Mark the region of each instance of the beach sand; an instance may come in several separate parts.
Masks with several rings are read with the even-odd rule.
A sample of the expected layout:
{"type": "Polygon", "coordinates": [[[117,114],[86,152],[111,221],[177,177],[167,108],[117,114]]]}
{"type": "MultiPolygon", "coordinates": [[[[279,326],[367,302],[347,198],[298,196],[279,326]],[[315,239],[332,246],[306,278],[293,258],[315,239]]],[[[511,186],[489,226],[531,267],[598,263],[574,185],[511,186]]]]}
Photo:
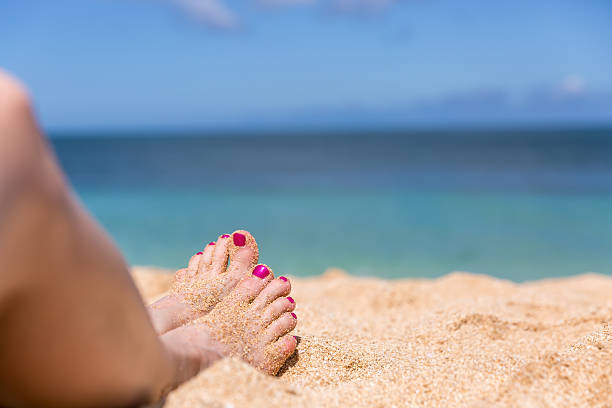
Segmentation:
{"type": "MultiPolygon", "coordinates": [[[[386,280],[352,277],[339,270],[330,270],[321,276],[305,279],[292,277],[292,295],[297,303],[298,325],[294,333],[300,338],[297,352],[276,377],[270,377],[235,359],[221,360],[171,393],[167,399],[165,407],[396,407],[419,406],[461,407],[516,406],[527,407],[556,406],[612,407],[612,277],[592,274],[518,284],[481,275],[454,273],[435,280],[386,280]]],[[[136,267],[133,273],[147,303],[163,294],[169,287],[170,275],[159,269],[136,267]]]]}

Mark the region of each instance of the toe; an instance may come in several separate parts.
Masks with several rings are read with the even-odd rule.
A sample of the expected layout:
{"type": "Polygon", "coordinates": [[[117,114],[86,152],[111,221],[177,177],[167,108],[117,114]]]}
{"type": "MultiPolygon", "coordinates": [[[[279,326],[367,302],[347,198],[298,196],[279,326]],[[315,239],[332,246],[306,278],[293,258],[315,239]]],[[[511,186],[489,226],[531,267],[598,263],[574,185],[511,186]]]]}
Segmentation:
{"type": "Polygon", "coordinates": [[[272,375],[276,375],[282,366],[295,351],[297,347],[297,339],[291,335],[285,335],[280,338],[269,346],[268,351],[268,359],[270,360],[263,364],[263,369],[272,375]]]}
{"type": "Polygon", "coordinates": [[[215,247],[215,242],[209,242],[211,243],[207,244],[203,251],[202,258],[201,258],[198,272],[203,273],[207,271],[211,263],[213,254],[215,247]]]}
{"type": "Polygon", "coordinates": [[[261,310],[273,302],[277,298],[286,296],[290,293],[291,289],[291,285],[287,278],[281,276],[281,277],[275,279],[268,284],[255,299],[252,306],[254,308],[261,310]]]}
{"type": "Polygon", "coordinates": [[[175,272],[174,279],[174,284],[179,284],[187,281],[192,275],[192,271],[188,268],[185,268],[178,270],[175,272]]]}
{"type": "Polygon", "coordinates": [[[257,265],[252,271],[251,276],[245,278],[235,287],[230,296],[228,296],[230,302],[249,303],[258,296],[273,278],[273,273],[270,268],[265,265],[257,265]]]}
{"type": "Polygon", "coordinates": [[[198,252],[191,257],[189,261],[188,266],[186,269],[188,275],[192,276],[196,274],[197,272],[202,259],[203,253],[204,252],[198,252]]]}
{"type": "Polygon", "coordinates": [[[259,252],[257,244],[254,238],[249,232],[242,230],[237,230],[232,235],[230,239],[229,250],[229,256],[230,262],[228,270],[229,276],[233,279],[239,280],[245,277],[253,267],[257,264],[259,252]]]}
{"type": "Polygon", "coordinates": [[[297,323],[297,317],[295,313],[291,313],[287,312],[287,313],[282,314],[279,318],[275,320],[267,327],[263,333],[263,340],[269,343],[273,342],[280,337],[288,333],[296,327],[297,323]]]}
{"type": "Polygon", "coordinates": [[[270,325],[270,323],[276,320],[284,313],[291,312],[295,309],[296,305],[294,300],[290,297],[280,297],[273,301],[269,306],[265,308],[264,312],[262,313],[261,324],[262,327],[266,327],[270,325]]]}
{"type": "Polygon", "coordinates": [[[276,341],[273,345],[277,351],[288,357],[293,354],[297,347],[297,338],[292,335],[288,334],[283,336],[276,341]]]}
{"type": "Polygon", "coordinates": [[[220,273],[225,272],[227,267],[228,261],[228,257],[230,242],[230,236],[227,234],[225,234],[220,236],[214,246],[214,250],[212,255],[211,268],[214,273],[220,273]]]}

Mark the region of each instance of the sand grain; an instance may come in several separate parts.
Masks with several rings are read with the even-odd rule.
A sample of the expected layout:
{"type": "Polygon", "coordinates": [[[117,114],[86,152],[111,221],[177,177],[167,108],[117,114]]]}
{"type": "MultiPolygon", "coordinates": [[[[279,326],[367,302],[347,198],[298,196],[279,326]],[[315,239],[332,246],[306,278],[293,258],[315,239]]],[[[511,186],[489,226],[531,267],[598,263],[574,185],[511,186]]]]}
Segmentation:
{"type": "MultiPolygon", "coordinates": [[[[395,407],[428,406],[462,407],[513,406],[545,407],[562,406],[612,407],[612,278],[593,274],[519,284],[466,273],[454,273],[435,280],[407,280],[391,281],[351,277],[336,269],[319,277],[306,279],[291,278],[299,322],[295,333],[300,339],[297,352],[276,377],[270,377],[235,359],[222,360],[170,394],[166,407],[395,407]]],[[[135,268],[135,277],[146,300],[152,300],[169,288],[169,276],[154,270],[135,268]]]]}

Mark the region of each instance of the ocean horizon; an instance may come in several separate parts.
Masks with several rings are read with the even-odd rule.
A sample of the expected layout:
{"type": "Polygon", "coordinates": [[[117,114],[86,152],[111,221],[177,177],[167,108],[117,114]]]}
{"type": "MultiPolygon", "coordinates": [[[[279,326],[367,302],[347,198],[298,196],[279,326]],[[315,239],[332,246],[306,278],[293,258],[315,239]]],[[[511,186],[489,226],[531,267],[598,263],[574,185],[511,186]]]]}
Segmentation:
{"type": "Polygon", "coordinates": [[[320,274],[328,267],[339,267],[354,275],[390,278],[436,277],[459,269],[519,281],[594,272],[612,275],[612,128],[542,129],[418,130],[386,132],[342,132],[212,135],[178,132],[149,136],[127,132],[53,134],[51,141],[63,167],[80,198],[120,246],[130,264],[180,268],[190,256],[219,235],[242,227],[252,232],[260,245],[261,259],[278,273],[305,276],[320,274]]]}

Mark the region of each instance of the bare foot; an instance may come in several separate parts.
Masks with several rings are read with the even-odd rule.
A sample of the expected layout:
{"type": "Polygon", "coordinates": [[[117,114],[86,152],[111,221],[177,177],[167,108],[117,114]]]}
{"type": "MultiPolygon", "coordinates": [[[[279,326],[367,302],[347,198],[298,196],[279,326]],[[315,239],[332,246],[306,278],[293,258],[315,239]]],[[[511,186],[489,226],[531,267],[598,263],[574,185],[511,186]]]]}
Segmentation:
{"type": "Polygon", "coordinates": [[[246,276],[258,260],[258,249],[256,241],[248,231],[238,230],[231,235],[225,234],[220,236],[216,242],[210,242],[203,251],[196,254],[190,259],[188,267],[176,272],[171,294],[160,299],[148,307],[153,324],[158,333],[162,334],[174,329],[209,312],[246,276]]]}
{"type": "Polygon", "coordinates": [[[237,356],[270,375],[276,374],[285,362],[294,352],[297,344],[295,337],[289,334],[297,325],[297,317],[293,312],[296,302],[290,297],[285,297],[290,293],[291,285],[285,276],[274,279],[272,271],[266,265],[257,265],[253,270],[251,276],[245,278],[205,316],[189,324],[174,330],[166,335],[193,339],[209,353],[217,353],[222,356],[237,356]]]}

